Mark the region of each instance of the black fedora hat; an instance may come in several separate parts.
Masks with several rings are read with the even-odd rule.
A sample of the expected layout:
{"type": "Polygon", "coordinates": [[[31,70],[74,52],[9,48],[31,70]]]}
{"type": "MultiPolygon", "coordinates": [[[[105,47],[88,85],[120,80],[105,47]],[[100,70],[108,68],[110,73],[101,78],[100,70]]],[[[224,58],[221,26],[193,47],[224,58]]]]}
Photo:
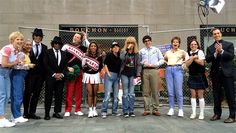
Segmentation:
{"type": "Polygon", "coordinates": [[[63,44],[61,38],[62,37],[56,36],[52,39],[54,40],[51,40],[51,44],[56,44],[54,43],[62,45],[63,44]]]}
{"type": "Polygon", "coordinates": [[[42,29],[35,28],[33,32],[31,33],[34,35],[36,35],[42,37],[44,36],[43,33],[42,29]]]}

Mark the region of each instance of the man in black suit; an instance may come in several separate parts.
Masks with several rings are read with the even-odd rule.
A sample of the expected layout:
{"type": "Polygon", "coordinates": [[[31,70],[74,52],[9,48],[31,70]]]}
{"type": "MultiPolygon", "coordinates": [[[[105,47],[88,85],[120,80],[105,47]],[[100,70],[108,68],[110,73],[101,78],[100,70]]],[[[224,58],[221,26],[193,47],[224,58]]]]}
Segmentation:
{"type": "Polygon", "coordinates": [[[43,83],[45,79],[44,71],[45,71],[43,64],[43,60],[44,54],[47,49],[47,46],[42,43],[43,35],[42,29],[35,28],[32,34],[33,42],[32,48],[30,52],[30,56],[31,63],[35,64],[35,67],[32,69],[30,69],[25,79],[25,88],[23,101],[24,107],[24,115],[22,115],[26,118],[36,119],[40,119],[40,117],[35,114],[36,112],[37,105],[41,90],[42,90],[43,83]]]}
{"type": "Polygon", "coordinates": [[[65,80],[64,81],[66,75],[67,67],[67,63],[66,52],[62,51],[61,52],[62,43],[61,38],[57,36],[55,36],[51,43],[52,48],[46,51],[46,53],[44,57],[44,64],[46,71],[46,79],[45,98],[45,115],[44,119],[46,120],[50,120],[50,110],[52,102],[53,96],[54,94],[54,99],[55,104],[53,117],[60,119],[64,118],[59,114],[61,112],[62,104],[63,91],[65,80]]]}
{"type": "Polygon", "coordinates": [[[229,117],[223,121],[226,123],[231,123],[235,122],[235,110],[236,106],[235,102],[234,83],[234,69],[233,65],[234,51],[234,47],[233,43],[226,41],[222,40],[222,34],[220,30],[216,28],[215,27],[212,31],[213,37],[215,41],[212,45],[207,48],[206,62],[211,63],[211,70],[210,74],[212,82],[213,89],[214,105],[214,115],[211,119],[211,121],[219,120],[221,116],[222,113],[221,102],[223,100],[222,93],[222,88],[223,88],[228,103],[229,109],[229,117]]]}

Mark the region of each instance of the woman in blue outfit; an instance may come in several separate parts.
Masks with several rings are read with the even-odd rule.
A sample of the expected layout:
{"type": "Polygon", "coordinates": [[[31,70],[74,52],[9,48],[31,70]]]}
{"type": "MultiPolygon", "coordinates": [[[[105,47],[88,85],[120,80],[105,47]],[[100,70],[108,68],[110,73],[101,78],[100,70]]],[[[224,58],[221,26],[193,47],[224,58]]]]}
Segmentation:
{"type": "MultiPolygon", "coordinates": [[[[21,52],[18,52],[16,56],[16,60],[20,61],[19,62],[18,64],[14,66],[10,75],[11,85],[11,109],[13,118],[13,122],[18,123],[28,122],[28,119],[22,117],[21,108],[21,106],[23,102],[23,97],[24,85],[25,77],[28,72],[29,69],[34,67],[34,64],[31,64],[29,57],[29,52],[31,48],[31,46],[26,46],[28,42],[27,41],[24,43],[20,44],[23,39],[23,35],[19,35],[21,38],[21,40],[18,40],[18,45],[21,45],[21,52]]],[[[31,45],[30,43],[29,45],[31,45]]]]}
{"type": "Polygon", "coordinates": [[[135,85],[133,84],[133,80],[136,79],[141,80],[140,75],[141,77],[141,67],[140,60],[138,52],[137,42],[135,38],[131,36],[127,38],[126,38],[124,47],[121,53],[120,57],[122,61],[121,64],[120,74],[122,85],[123,94],[122,99],[123,116],[126,118],[130,117],[129,116],[133,117],[135,116],[134,111],[134,107],[135,95],[134,91],[135,85]]]}
{"type": "Polygon", "coordinates": [[[118,108],[118,89],[119,80],[118,76],[120,69],[121,62],[120,55],[120,47],[118,43],[117,42],[113,42],[111,47],[111,51],[106,57],[104,63],[105,74],[104,79],[104,87],[105,95],[103,100],[101,114],[102,112],[102,118],[106,118],[107,116],[108,103],[110,98],[111,89],[113,89],[113,98],[112,111],[112,115],[120,116],[118,115],[120,115],[117,110],[118,108]]]}
{"type": "Polygon", "coordinates": [[[181,43],[181,39],[178,37],[174,37],[171,39],[172,49],[166,52],[164,58],[167,64],[166,71],[166,81],[168,92],[169,106],[170,108],[167,114],[167,115],[171,116],[174,115],[175,97],[176,96],[177,101],[179,110],[178,112],[178,116],[181,117],[185,116],[184,115],[183,108],[183,87],[182,89],[184,73],[182,66],[186,60],[190,59],[189,58],[188,53],[183,50],[179,49],[181,43]]]}
{"type": "MultiPolygon", "coordinates": [[[[0,51],[0,127],[11,127],[15,126],[15,123],[11,122],[7,119],[6,119],[4,115],[5,115],[7,101],[9,98],[8,94],[10,91],[10,74],[12,70],[12,67],[18,64],[19,62],[17,59],[17,54],[19,51],[19,49],[23,43],[23,35],[19,32],[12,32],[9,36],[9,42],[11,43],[3,47],[0,51]]],[[[16,101],[11,101],[14,102],[16,101]]]]}

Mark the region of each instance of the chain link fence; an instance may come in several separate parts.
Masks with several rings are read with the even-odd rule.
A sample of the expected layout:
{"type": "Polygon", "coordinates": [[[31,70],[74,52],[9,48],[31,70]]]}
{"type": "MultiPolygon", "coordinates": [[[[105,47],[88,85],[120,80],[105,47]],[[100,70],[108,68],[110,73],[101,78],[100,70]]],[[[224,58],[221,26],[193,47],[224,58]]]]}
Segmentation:
{"type": "MultiPolygon", "coordinates": [[[[187,50],[187,42],[192,38],[196,38],[201,45],[203,51],[206,51],[206,47],[210,45],[212,40],[209,36],[210,28],[183,29],[177,30],[157,31],[153,31],[149,32],[149,27],[144,25],[124,25],[120,26],[114,25],[110,26],[104,25],[106,26],[96,25],[59,25],[59,29],[53,29],[41,28],[44,34],[43,43],[47,45],[50,49],[50,43],[54,36],[58,36],[62,37],[63,43],[70,43],[75,32],[86,32],[88,36],[89,41],[96,41],[99,45],[100,48],[106,52],[108,52],[111,44],[114,40],[120,43],[122,48],[124,44],[125,38],[128,36],[133,36],[137,39],[139,44],[142,44],[142,37],[148,34],[152,37],[154,46],[158,46],[163,45],[170,44],[171,38],[175,36],[179,36],[182,40],[181,41],[181,49],[187,50]]],[[[160,93],[160,104],[168,104],[168,97],[166,85],[164,75],[165,69],[160,70],[161,79],[159,87],[163,89],[160,93]]],[[[188,73],[185,73],[184,81],[183,86],[184,104],[189,106],[190,102],[190,91],[187,86],[188,73]]],[[[22,32],[25,38],[32,38],[32,31],[37,27],[19,27],[19,31],[22,32]]],[[[207,105],[213,105],[213,99],[211,89],[211,85],[206,90],[205,97],[207,105]]],[[[140,86],[135,86],[135,91],[138,102],[142,101],[142,90],[140,86]]],[[[103,95],[103,84],[101,84],[99,88],[98,101],[101,102],[103,95]]],[[[45,87],[44,85],[40,97],[40,103],[43,103],[44,99],[44,91],[45,87]]],[[[86,90],[84,84],[83,89],[83,102],[86,103],[86,90]]]]}
{"type": "MultiPolygon", "coordinates": [[[[85,32],[90,42],[94,41],[98,43],[100,49],[104,50],[106,53],[109,52],[110,47],[113,41],[117,41],[120,45],[122,49],[123,48],[126,37],[130,36],[134,36],[137,40],[139,45],[140,44],[142,43],[142,37],[147,34],[148,34],[149,28],[148,26],[142,25],[89,25],[59,25],[59,30],[57,29],[52,29],[36,27],[19,27],[19,31],[24,35],[25,39],[31,39],[32,41],[32,33],[35,28],[39,28],[43,30],[44,37],[42,43],[46,45],[47,45],[49,49],[51,46],[50,44],[52,39],[56,36],[60,36],[61,37],[64,44],[72,42],[72,39],[74,34],[79,32],[80,33],[85,32]]],[[[102,101],[103,93],[103,84],[100,84],[99,89],[98,97],[98,101],[100,102],[102,101]]],[[[39,104],[44,102],[44,100],[45,84],[44,83],[39,100],[39,104]]],[[[86,88],[84,84],[83,87],[83,103],[86,103],[86,96],[87,98],[86,88]]],[[[142,96],[140,87],[139,86],[135,88],[137,96],[142,96]]],[[[65,98],[65,88],[64,90],[64,100],[65,98]]]]}
{"type": "MultiPolygon", "coordinates": [[[[206,52],[206,48],[211,44],[213,43],[212,40],[213,40],[210,36],[210,31],[212,28],[210,27],[208,28],[204,28],[184,29],[173,30],[159,31],[152,31],[151,30],[150,35],[152,38],[153,44],[158,47],[161,45],[171,45],[171,39],[176,36],[180,37],[181,38],[181,42],[180,47],[182,49],[187,50],[187,45],[191,39],[195,38],[196,39],[197,39],[200,44],[201,48],[204,52],[206,52]]],[[[184,103],[185,105],[189,105],[190,104],[190,100],[191,94],[190,90],[187,86],[188,74],[186,71],[184,75],[183,89],[184,103]]],[[[161,90],[164,90],[160,92],[160,102],[163,103],[168,103],[168,98],[167,89],[164,76],[162,76],[161,81],[163,89],[161,90]]],[[[213,105],[213,100],[211,84],[205,91],[205,100],[207,105],[213,105]]],[[[206,72],[207,76],[209,72],[208,70],[209,67],[207,63],[206,68],[206,72]]],[[[209,85],[211,83],[208,76],[209,85]]],[[[165,70],[162,70],[162,73],[165,73],[165,70]]]]}

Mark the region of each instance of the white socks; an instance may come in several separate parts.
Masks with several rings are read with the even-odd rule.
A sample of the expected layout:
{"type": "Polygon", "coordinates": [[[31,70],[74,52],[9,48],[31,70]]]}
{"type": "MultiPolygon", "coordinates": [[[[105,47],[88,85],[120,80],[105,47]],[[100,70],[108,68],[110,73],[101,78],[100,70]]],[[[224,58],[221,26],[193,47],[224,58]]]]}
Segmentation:
{"type": "Polygon", "coordinates": [[[195,119],[196,117],[196,98],[191,98],[192,114],[190,115],[190,119],[195,119]]]}
{"type": "MultiPolygon", "coordinates": [[[[202,99],[199,99],[199,103],[200,111],[199,118],[197,119],[202,119],[200,120],[204,119],[204,115],[205,103],[204,98],[200,98],[202,99]]],[[[195,119],[196,117],[196,108],[197,104],[196,106],[197,102],[196,104],[196,98],[191,98],[192,113],[190,117],[190,119],[195,119]]]]}
{"type": "Polygon", "coordinates": [[[191,98],[192,114],[195,115],[196,115],[196,105],[197,107],[196,102],[196,98],[191,98]]]}
{"type": "Polygon", "coordinates": [[[96,107],[93,107],[93,111],[96,110],[96,107]]]}
{"type": "Polygon", "coordinates": [[[205,103],[204,98],[200,98],[202,99],[199,99],[199,103],[200,109],[199,119],[204,119],[204,115],[205,103]]]}

